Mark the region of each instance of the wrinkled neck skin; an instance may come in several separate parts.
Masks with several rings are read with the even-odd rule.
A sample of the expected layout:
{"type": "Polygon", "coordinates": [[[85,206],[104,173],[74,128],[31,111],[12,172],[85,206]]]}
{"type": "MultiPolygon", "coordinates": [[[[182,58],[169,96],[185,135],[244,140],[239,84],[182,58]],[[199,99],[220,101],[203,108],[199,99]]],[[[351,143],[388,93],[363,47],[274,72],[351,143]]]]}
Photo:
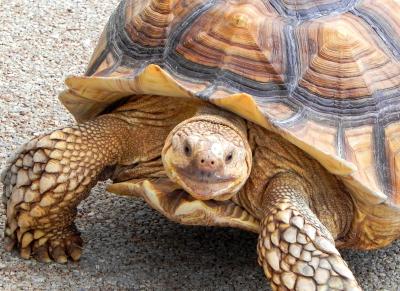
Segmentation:
{"type": "Polygon", "coordinates": [[[144,96],[134,96],[128,100],[125,104],[121,105],[110,113],[105,115],[125,121],[129,128],[129,133],[121,139],[124,144],[125,153],[121,153],[121,157],[116,166],[111,179],[115,182],[127,181],[132,179],[155,178],[165,177],[165,173],[163,167],[161,159],[161,152],[165,141],[168,135],[175,126],[187,119],[193,117],[196,113],[198,108],[202,103],[195,100],[190,102],[185,98],[146,95],[144,96]]]}

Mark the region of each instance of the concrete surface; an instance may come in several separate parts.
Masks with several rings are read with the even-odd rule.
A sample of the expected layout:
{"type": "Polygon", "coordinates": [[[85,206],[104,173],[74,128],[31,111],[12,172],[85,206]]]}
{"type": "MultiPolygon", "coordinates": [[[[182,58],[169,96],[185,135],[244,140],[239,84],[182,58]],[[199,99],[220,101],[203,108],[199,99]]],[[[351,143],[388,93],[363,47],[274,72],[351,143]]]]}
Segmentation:
{"type": "MultiPolygon", "coordinates": [[[[103,184],[96,186],[91,195],[80,207],[77,223],[85,242],[85,248],[81,262],[64,265],[44,264],[20,259],[16,253],[6,253],[0,246],[0,290],[155,290],[270,290],[261,270],[256,263],[256,235],[242,232],[238,230],[180,226],[168,221],[139,201],[118,197],[105,192],[103,184]]],[[[57,94],[63,87],[63,80],[66,75],[82,73],[102,29],[117,0],[101,1],[90,0],[56,1],[10,0],[0,2],[0,169],[4,164],[5,158],[20,145],[37,133],[57,128],[72,122],[72,118],[58,101],[57,94]]],[[[367,290],[400,290],[400,242],[388,248],[372,252],[343,252],[360,283],[367,290]]],[[[0,236],[3,232],[4,209],[0,207],[1,217],[0,236]]]]}

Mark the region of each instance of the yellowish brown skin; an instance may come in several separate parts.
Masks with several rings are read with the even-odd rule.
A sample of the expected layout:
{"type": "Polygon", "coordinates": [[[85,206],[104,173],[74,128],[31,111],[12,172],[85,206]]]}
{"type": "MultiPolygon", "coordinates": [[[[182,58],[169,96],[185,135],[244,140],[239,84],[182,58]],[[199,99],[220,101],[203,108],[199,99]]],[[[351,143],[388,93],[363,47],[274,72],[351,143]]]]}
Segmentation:
{"type": "Polygon", "coordinates": [[[236,119],[233,115],[211,107],[201,107],[193,117],[180,124],[169,134],[162,152],[162,157],[165,168],[170,179],[180,185],[194,198],[200,200],[228,200],[243,186],[250,174],[252,163],[252,155],[250,147],[247,141],[246,125],[243,120],[236,119]]]}
{"type": "Polygon", "coordinates": [[[132,100],[112,112],[85,123],[59,130],[31,141],[22,147],[3,174],[2,180],[5,185],[4,201],[7,207],[7,219],[5,231],[5,247],[10,250],[17,246],[22,258],[29,259],[32,255],[41,261],[67,262],[68,258],[78,260],[81,254],[82,242],[73,223],[77,205],[88,195],[91,188],[101,179],[111,178],[116,184],[110,186],[111,191],[127,195],[140,196],[154,208],[172,220],[185,224],[225,226],[237,227],[260,234],[258,246],[259,262],[275,290],[315,290],[322,288],[358,290],[359,286],[335,247],[335,243],[345,243],[352,234],[353,204],[341,183],[312,158],[280,136],[229,113],[214,109],[210,106],[177,98],[143,96],[132,100]]]}

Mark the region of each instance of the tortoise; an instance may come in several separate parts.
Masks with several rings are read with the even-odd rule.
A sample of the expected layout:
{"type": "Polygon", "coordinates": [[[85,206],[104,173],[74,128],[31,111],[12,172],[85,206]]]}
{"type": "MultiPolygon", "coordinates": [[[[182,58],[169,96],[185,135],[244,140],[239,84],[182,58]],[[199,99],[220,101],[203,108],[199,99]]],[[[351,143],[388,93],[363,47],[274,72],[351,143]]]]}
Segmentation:
{"type": "Polygon", "coordinates": [[[73,76],[66,79],[67,90],[60,94],[60,100],[77,120],[77,124],[35,138],[23,146],[10,160],[2,174],[4,189],[3,201],[6,207],[5,247],[8,251],[18,247],[21,258],[64,263],[70,259],[79,260],[82,250],[82,241],[74,223],[76,208],[99,180],[112,179],[108,190],[116,194],[142,198],[153,208],[172,220],[183,224],[234,227],[259,234],[258,251],[259,261],[274,290],[361,289],[339,252],[338,248],[373,249],[386,246],[400,236],[400,166],[398,153],[400,148],[400,99],[398,91],[400,84],[400,4],[394,1],[350,0],[297,1],[291,0],[230,0],[226,1],[196,0],[127,0],[120,3],[101,36],[84,76],[73,76]]]}

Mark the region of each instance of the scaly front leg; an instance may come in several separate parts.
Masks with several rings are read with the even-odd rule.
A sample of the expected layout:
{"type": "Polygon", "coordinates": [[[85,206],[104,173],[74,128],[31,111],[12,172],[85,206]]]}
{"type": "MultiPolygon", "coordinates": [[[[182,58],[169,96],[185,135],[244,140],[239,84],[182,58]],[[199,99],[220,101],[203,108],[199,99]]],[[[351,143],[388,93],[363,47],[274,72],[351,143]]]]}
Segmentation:
{"type": "Polygon", "coordinates": [[[19,249],[21,257],[29,259],[32,255],[41,261],[47,262],[52,259],[60,263],[66,262],[68,256],[74,260],[78,260],[81,255],[82,241],[74,224],[77,204],[88,196],[91,188],[102,178],[107,178],[107,168],[118,163],[128,155],[132,146],[128,143],[132,128],[126,122],[110,116],[102,116],[94,120],[80,125],[62,129],[32,140],[21,148],[6,168],[2,175],[2,181],[4,185],[3,201],[7,210],[7,218],[5,230],[5,245],[7,250],[12,250],[16,245],[19,249]]]}
{"type": "Polygon", "coordinates": [[[259,261],[274,290],[361,290],[352,273],[336,248],[334,240],[328,230],[319,220],[309,207],[306,191],[301,182],[301,178],[290,174],[282,174],[272,180],[269,184],[266,191],[265,202],[266,211],[265,216],[261,223],[261,232],[258,245],[259,261]]]}

